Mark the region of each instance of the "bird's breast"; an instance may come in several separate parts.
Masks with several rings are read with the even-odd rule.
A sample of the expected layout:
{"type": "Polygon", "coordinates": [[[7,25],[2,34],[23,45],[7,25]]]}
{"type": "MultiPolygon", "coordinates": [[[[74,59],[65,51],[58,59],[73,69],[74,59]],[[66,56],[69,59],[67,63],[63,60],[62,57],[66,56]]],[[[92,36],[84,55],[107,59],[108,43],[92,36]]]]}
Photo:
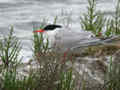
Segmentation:
{"type": "Polygon", "coordinates": [[[55,42],[55,36],[57,32],[55,31],[46,31],[44,34],[44,38],[49,40],[50,47],[51,46],[53,46],[55,42]]]}

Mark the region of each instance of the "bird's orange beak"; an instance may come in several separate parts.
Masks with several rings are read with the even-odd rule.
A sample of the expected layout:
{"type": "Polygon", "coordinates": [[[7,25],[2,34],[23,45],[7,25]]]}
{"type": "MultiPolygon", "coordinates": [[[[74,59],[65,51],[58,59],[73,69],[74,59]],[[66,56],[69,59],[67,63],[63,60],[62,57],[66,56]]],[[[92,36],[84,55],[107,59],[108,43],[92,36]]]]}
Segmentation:
{"type": "Polygon", "coordinates": [[[39,33],[46,31],[42,29],[33,31],[34,33],[37,32],[41,32],[39,33]]]}

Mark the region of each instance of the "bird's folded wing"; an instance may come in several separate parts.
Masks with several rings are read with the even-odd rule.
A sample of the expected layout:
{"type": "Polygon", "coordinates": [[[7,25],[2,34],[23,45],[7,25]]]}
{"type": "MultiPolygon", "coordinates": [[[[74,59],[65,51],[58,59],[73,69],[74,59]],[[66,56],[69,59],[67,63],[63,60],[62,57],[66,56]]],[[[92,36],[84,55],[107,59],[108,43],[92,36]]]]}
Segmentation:
{"type": "MultiPolygon", "coordinates": [[[[120,36],[113,36],[113,37],[105,39],[106,40],[94,39],[92,40],[91,38],[91,40],[87,42],[81,43],[71,48],[74,49],[79,48],[92,46],[103,45],[113,45],[118,46],[118,44],[120,44],[120,36]]],[[[120,45],[119,45],[119,46],[120,46],[120,45]]]]}

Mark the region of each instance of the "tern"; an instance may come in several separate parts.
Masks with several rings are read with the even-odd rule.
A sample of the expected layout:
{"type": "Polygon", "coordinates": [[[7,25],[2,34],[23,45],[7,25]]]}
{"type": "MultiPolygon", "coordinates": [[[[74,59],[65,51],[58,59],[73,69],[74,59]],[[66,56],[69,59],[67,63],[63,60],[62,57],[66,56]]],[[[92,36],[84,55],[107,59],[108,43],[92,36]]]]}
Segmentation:
{"type": "MultiPolygon", "coordinates": [[[[115,40],[117,40],[115,39],[120,37],[118,36],[114,37],[103,40],[102,40],[98,38],[94,37],[93,33],[83,30],[77,30],[74,28],[75,29],[71,28],[73,29],[69,28],[65,28],[60,25],[51,24],[47,25],[43,28],[38,30],[33,31],[36,33],[39,33],[37,32],[44,34],[45,37],[49,39],[49,40],[51,47],[54,46],[61,49],[62,51],[69,50],[67,49],[72,50],[76,49],[90,46],[103,45],[113,44],[112,42],[115,40]]],[[[117,41],[119,41],[118,38],[117,41]]]]}

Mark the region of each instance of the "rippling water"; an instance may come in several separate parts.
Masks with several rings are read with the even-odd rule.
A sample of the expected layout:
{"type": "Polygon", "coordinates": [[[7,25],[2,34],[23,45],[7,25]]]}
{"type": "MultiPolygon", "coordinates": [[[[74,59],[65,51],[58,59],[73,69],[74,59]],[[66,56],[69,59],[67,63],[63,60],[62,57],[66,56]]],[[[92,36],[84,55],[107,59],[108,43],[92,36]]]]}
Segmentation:
{"type": "MultiPolygon", "coordinates": [[[[42,20],[41,19],[46,17],[49,18],[50,22],[53,22],[55,16],[60,14],[62,9],[67,10],[71,12],[72,12],[72,21],[75,23],[71,26],[77,27],[79,30],[80,26],[79,22],[79,16],[83,14],[83,12],[86,12],[86,6],[88,5],[87,0],[0,0],[0,34],[2,35],[6,35],[8,32],[8,27],[9,29],[10,25],[14,25],[16,35],[22,40],[23,49],[21,53],[22,56],[27,59],[31,57],[32,55],[31,51],[31,47],[32,41],[31,43],[32,33],[32,23],[34,22],[38,23],[42,20]]],[[[104,11],[106,15],[108,15],[113,14],[114,10],[114,0],[97,0],[97,10],[99,10],[104,11]]]]}

